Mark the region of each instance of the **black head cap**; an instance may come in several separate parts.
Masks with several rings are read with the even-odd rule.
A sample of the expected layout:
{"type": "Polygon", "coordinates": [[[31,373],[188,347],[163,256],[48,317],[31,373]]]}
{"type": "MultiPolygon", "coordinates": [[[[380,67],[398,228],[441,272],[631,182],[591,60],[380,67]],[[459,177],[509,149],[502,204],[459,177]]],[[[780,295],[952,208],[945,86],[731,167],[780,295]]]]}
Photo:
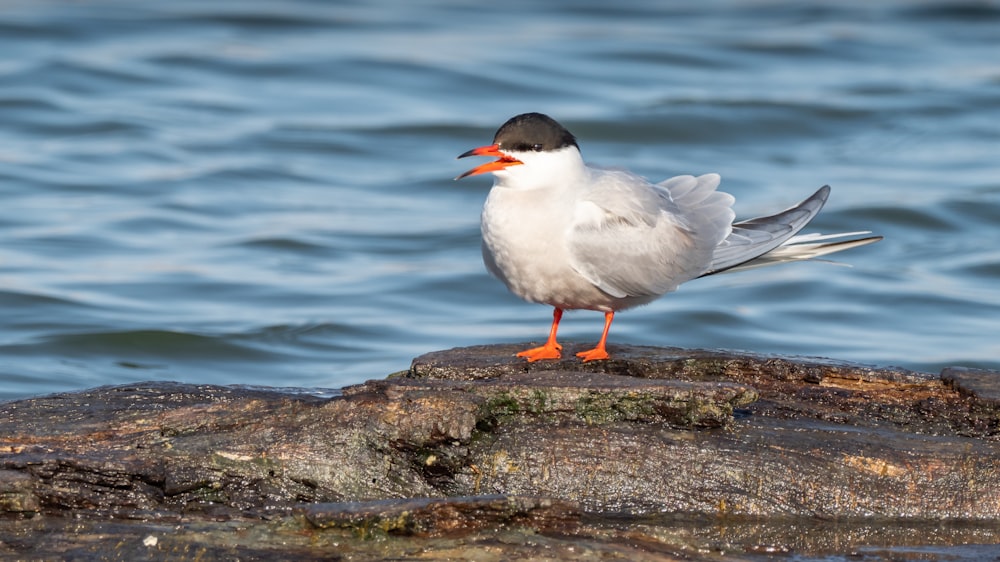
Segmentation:
{"type": "Polygon", "coordinates": [[[501,150],[516,152],[545,151],[555,150],[571,146],[578,147],[575,137],[560,124],[549,116],[539,113],[524,113],[511,118],[499,128],[494,138],[494,144],[498,145],[501,150]]]}

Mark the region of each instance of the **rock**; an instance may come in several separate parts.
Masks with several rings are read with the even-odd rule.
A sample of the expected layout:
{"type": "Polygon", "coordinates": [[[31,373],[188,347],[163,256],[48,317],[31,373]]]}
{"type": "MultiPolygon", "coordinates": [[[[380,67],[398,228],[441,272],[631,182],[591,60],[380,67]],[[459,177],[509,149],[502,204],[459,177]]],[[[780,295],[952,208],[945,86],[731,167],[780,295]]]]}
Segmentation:
{"type": "MultiPolygon", "coordinates": [[[[949,536],[1000,542],[1000,445],[997,441],[998,407],[992,381],[999,373],[948,368],[940,377],[893,368],[876,368],[813,358],[787,358],[725,352],[620,346],[611,350],[614,360],[583,364],[574,359],[528,364],[513,357],[518,346],[484,346],[432,353],[415,359],[409,372],[347,388],[334,398],[259,389],[149,382],[0,403],[0,515],[0,555],[98,556],[141,557],[152,552],[171,557],[273,557],[320,558],[319,544],[336,544],[354,557],[406,556],[418,546],[442,557],[491,553],[500,558],[560,555],[573,560],[571,545],[585,541],[588,555],[671,559],[694,552],[753,551],[755,539],[802,550],[811,548],[795,529],[821,521],[853,522],[827,531],[873,537],[873,529],[896,529],[909,545],[926,538],[913,521],[960,522],[949,536]],[[720,544],[716,530],[723,521],[733,534],[720,544]],[[47,532],[45,544],[24,537],[47,532]]],[[[895,548],[892,537],[878,547],[895,548]]]]}
{"type": "Polygon", "coordinates": [[[38,498],[33,492],[34,480],[31,476],[18,471],[0,470],[0,513],[9,514],[31,514],[39,512],[41,508],[38,498]]]}
{"type": "Polygon", "coordinates": [[[986,407],[993,407],[1000,406],[1000,380],[997,376],[997,372],[980,369],[974,369],[959,367],[951,367],[943,370],[941,379],[949,386],[963,395],[971,397],[986,407]]]}
{"type": "Polygon", "coordinates": [[[307,521],[318,528],[339,528],[354,529],[361,537],[369,537],[378,533],[414,536],[466,535],[474,531],[505,526],[525,527],[539,532],[560,532],[575,531],[579,526],[581,513],[578,503],[533,497],[493,495],[484,496],[431,499],[427,498],[362,502],[308,504],[300,509],[307,521]]]}
{"type": "Polygon", "coordinates": [[[542,370],[553,370],[610,374],[643,378],[689,380],[741,380],[810,382],[818,383],[825,377],[838,378],[842,377],[864,381],[922,382],[931,376],[895,368],[877,368],[819,358],[781,357],[722,351],[694,350],[664,347],[626,346],[610,346],[611,360],[583,363],[574,356],[575,349],[568,345],[561,360],[530,363],[514,358],[516,352],[529,344],[511,344],[467,347],[429,353],[415,359],[405,377],[462,380],[484,379],[542,370]]]}

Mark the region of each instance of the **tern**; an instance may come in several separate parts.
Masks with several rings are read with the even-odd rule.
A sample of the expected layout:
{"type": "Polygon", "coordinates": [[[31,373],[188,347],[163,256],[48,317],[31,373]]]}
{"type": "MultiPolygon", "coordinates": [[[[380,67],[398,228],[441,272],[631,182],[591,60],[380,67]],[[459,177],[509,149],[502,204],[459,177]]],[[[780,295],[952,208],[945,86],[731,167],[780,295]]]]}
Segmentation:
{"type": "Polygon", "coordinates": [[[564,310],[586,309],[605,313],[604,330],[595,348],[575,354],[585,362],[607,359],[606,340],[616,312],[648,303],[694,279],[720,273],[813,258],[873,243],[883,238],[866,232],[797,235],[821,210],[831,191],[826,185],[800,203],[777,214],[734,223],[734,196],[717,190],[721,177],[717,174],[676,176],[656,184],[628,171],[586,165],[574,135],[554,119],[541,113],[525,113],[511,118],[498,129],[491,144],[472,149],[457,157],[481,156],[497,158],[463,173],[455,179],[491,172],[495,178],[481,214],[482,252],[486,268],[516,295],[526,301],[553,306],[553,321],[545,344],[516,354],[530,361],[561,358],[562,347],[557,341],[557,332],[564,310]]]}

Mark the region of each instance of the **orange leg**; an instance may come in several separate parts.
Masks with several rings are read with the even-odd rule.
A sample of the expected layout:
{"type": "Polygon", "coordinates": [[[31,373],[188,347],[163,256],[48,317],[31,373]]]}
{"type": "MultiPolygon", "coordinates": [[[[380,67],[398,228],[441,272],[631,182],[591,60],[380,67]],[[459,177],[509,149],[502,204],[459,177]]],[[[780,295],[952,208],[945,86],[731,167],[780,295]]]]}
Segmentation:
{"type": "Polygon", "coordinates": [[[553,320],[547,342],[542,346],[526,350],[518,353],[516,357],[522,357],[526,358],[528,362],[532,362],[543,359],[557,359],[561,358],[561,354],[562,346],[556,342],[556,338],[558,327],[562,317],[563,310],[559,308],[555,308],[553,314],[553,320]]]}
{"type": "Polygon", "coordinates": [[[595,348],[587,351],[576,353],[578,357],[582,358],[584,362],[609,359],[609,355],[606,350],[606,342],[610,327],[614,317],[614,311],[605,312],[605,323],[602,335],[599,342],[595,348]]]}

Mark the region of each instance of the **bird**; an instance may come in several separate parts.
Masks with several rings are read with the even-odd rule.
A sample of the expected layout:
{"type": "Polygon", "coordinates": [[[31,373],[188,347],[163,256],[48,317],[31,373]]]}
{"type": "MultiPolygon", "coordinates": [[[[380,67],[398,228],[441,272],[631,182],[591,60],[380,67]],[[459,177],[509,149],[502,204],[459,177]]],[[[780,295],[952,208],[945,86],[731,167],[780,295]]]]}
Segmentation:
{"type": "Polygon", "coordinates": [[[655,184],[627,170],[599,167],[585,163],[575,136],[556,120],[542,113],[524,113],[508,119],[496,132],[492,144],[468,150],[457,158],[476,156],[497,158],[460,174],[455,180],[491,172],[495,179],[481,212],[482,255],[486,269],[520,299],[553,307],[553,319],[546,343],[516,354],[529,362],[561,358],[562,347],[556,337],[564,310],[590,310],[604,313],[604,328],[596,347],[575,354],[585,362],[609,359],[606,340],[616,312],[649,303],[686,282],[711,275],[812,258],[881,241],[869,231],[834,234],[798,234],[820,211],[831,192],[826,184],[799,204],[779,213],[734,223],[734,196],[717,190],[722,178],[717,174],[675,176],[655,184]]]}

